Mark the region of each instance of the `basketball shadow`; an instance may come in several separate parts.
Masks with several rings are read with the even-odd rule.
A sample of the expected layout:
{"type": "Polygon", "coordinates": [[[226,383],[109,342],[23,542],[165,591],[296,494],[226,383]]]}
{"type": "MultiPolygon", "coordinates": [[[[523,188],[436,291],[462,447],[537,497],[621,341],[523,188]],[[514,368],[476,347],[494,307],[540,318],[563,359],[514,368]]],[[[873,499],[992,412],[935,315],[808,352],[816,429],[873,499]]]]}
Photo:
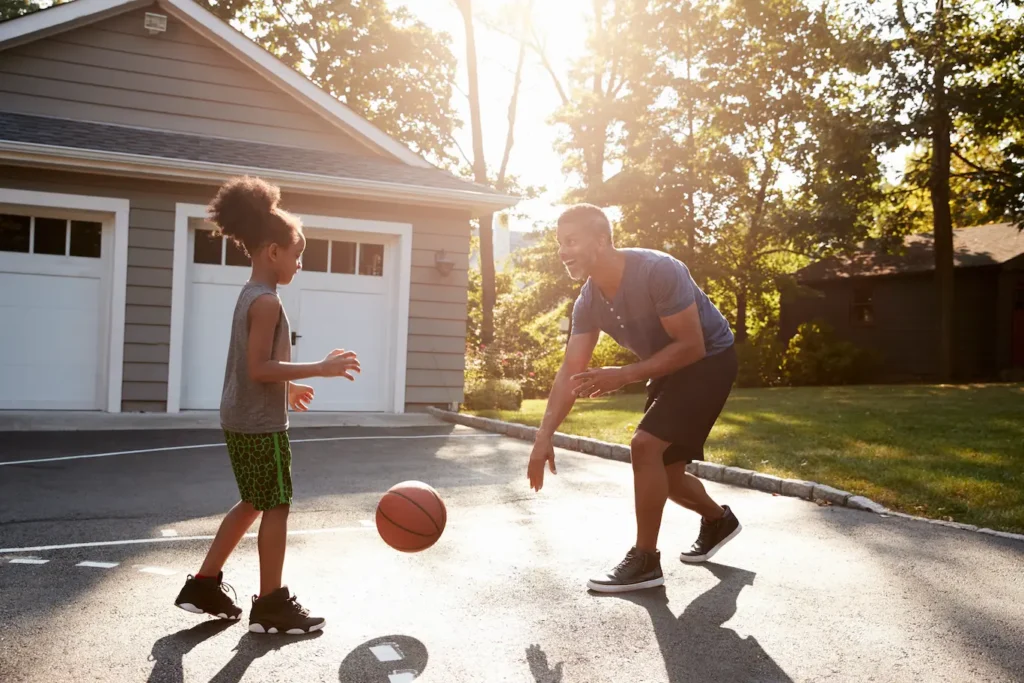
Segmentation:
{"type": "Polygon", "coordinates": [[[323,631],[316,631],[307,635],[259,634],[245,633],[240,639],[234,650],[234,655],[208,683],[239,683],[254,661],[270,652],[279,650],[287,646],[317,639],[322,635],[323,631]]]}
{"type": "Polygon", "coordinates": [[[165,636],[154,642],[149,659],[155,663],[148,679],[148,683],[184,683],[183,657],[204,641],[219,634],[237,623],[237,621],[217,619],[203,622],[195,626],[165,636]]]}
{"type": "Polygon", "coordinates": [[[604,597],[620,597],[642,606],[648,610],[669,678],[670,683],[691,683],[695,681],[710,683],[793,683],[791,679],[764,650],[753,635],[742,638],[733,630],[722,626],[736,614],[738,597],[745,586],[753,585],[756,573],[712,563],[698,565],[711,572],[720,582],[686,606],[678,618],[673,613],[664,587],[617,596],[598,594],[604,597]]]}
{"type": "Polygon", "coordinates": [[[420,676],[426,668],[429,656],[425,645],[413,637],[401,635],[388,635],[370,640],[353,649],[342,663],[339,672],[340,683],[362,683],[370,681],[390,681],[394,683],[410,683],[420,676]]]}

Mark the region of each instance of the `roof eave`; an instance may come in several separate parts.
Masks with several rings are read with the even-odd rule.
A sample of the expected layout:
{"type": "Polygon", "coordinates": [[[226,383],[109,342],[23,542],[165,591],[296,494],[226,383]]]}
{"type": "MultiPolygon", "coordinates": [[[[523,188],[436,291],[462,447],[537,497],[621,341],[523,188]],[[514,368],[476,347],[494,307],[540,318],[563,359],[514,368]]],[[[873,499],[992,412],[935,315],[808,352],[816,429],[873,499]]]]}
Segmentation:
{"type": "Polygon", "coordinates": [[[519,198],[495,193],[394,183],[383,181],[339,177],[247,166],[145,156],[123,153],[7,141],[0,141],[0,161],[26,166],[67,170],[96,174],[192,182],[207,182],[219,184],[232,177],[243,175],[257,175],[289,191],[411,205],[465,210],[476,216],[497,212],[518,204],[519,198]]]}

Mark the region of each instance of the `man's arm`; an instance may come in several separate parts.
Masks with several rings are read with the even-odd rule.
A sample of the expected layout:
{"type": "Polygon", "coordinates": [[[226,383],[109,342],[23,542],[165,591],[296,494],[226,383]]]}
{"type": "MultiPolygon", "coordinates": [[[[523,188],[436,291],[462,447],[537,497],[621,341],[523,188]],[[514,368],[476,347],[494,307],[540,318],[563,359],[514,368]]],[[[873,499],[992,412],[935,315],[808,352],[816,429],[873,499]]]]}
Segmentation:
{"type": "Polygon", "coordinates": [[[538,438],[551,438],[569,413],[576,399],[572,384],[572,377],[586,369],[590,361],[599,338],[600,331],[571,335],[568,343],[564,360],[555,378],[548,400],[545,414],[538,432],[538,438]]]}
{"type": "Polygon", "coordinates": [[[669,374],[703,359],[706,354],[703,332],[696,302],[676,314],[660,318],[661,324],[673,341],[649,358],[629,365],[624,368],[630,383],[648,380],[669,374]]]}

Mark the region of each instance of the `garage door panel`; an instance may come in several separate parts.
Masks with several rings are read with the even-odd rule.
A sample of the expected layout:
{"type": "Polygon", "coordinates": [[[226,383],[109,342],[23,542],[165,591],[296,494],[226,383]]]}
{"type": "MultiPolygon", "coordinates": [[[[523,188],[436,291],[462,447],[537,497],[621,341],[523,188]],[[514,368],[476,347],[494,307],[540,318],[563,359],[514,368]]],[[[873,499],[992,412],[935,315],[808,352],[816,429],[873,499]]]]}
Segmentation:
{"type": "Polygon", "coordinates": [[[239,292],[239,286],[235,284],[192,283],[188,298],[188,312],[184,343],[184,366],[181,403],[183,408],[190,409],[215,410],[219,408],[230,336],[231,317],[239,292]]]}
{"type": "Polygon", "coordinates": [[[51,409],[95,409],[100,407],[99,389],[101,376],[105,371],[101,363],[101,283],[98,278],[70,277],[0,273],[0,314],[6,322],[0,330],[0,348],[4,361],[0,366],[0,408],[51,409]]]}
{"type": "Polygon", "coordinates": [[[387,297],[375,295],[303,290],[300,294],[301,336],[296,351],[297,361],[308,362],[319,360],[336,347],[355,351],[358,355],[362,370],[353,383],[343,378],[314,378],[307,382],[317,392],[310,409],[325,411],[344,411],[357,410],[384,411],[388,409],[388,390],[390,386],[387,360],[391,351],[388,341],[387,326],[379,321],[387,305],[387,297]]]}

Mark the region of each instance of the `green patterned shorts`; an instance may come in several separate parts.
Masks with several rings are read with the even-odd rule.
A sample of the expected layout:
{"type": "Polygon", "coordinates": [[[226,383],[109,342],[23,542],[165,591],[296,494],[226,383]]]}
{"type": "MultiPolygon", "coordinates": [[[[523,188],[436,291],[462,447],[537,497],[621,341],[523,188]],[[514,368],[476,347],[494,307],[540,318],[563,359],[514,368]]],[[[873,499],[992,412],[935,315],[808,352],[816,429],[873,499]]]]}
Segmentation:
{"type": "Polygon", "coordinates": [[[242,501],[250,503],[257,510],[264,511],[283,504],[290,504],[292,500],[291,457],[290,446],[287,432],[256,434],[243,434],[225,431],[227,449],[242,501]]]}

